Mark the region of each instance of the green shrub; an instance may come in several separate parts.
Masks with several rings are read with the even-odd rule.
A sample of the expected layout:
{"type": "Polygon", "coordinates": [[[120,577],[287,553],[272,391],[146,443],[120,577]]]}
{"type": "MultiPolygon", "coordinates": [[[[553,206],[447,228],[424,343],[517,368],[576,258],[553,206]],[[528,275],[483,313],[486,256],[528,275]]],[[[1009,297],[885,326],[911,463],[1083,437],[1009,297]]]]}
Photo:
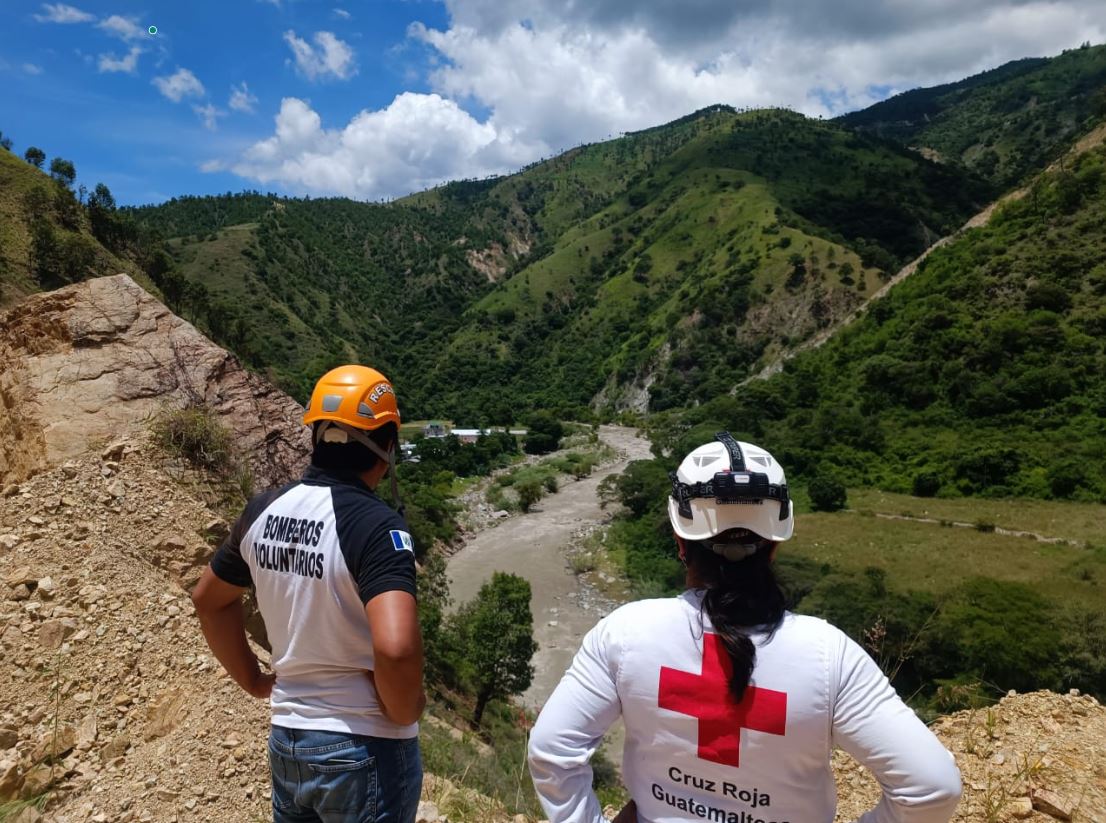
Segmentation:
{"type": "Polygon", "coordinates": [[[593,552],[582,552],[572,556],[570,560],[570,566],[574,574],[579,575],[595,570],[597,567],[597,558],[593,552]]]}
{"type": "Polygon", "coordinates": [[[536,480],[527,480],[521,483],[516,484],[515,489],[518,495],[519,505],[523,512],[529,512],[532,506],[542,498],[543,494],[542,485],[536,480]]]}
{"type": "Polygon", "coordinates": [[[1063,646],[1064,636],[1047,601],[1031,587],[1023,584],[986,578],[974,578],[961,585],[948,597],[935,619],[926,661],[930,673],[936,677],[975,677],[1000,692],[1013,689],[1021,691],[1045,688],[1059,689],[1058,650],[1063,646]]]}
{"type": "Polygon", "coordinates": [[[154,418],[152,426],[155,441],[169,452],[185,459],[195,467],[229,477],[240,468],[232,443],[230,431],[219,422],[212,409],[201,404],[178,409],[165,409],[154,418]]]}
{"type": "Polygon", "coordinates": [[[935,472],[923,471],[914,476],[912,484],[912,490],[914,495],[918,497],[933,497],[938,493],[941,487],[941,479],[935,472]]]}
{"type": "Polygon", "coordinates": [[[818,511],[832,512],[844,509],[847,502],[847,492],[845,486],[833,477],[825,475],[818,475],[811,480],[808,486],[808,492],[813,510],[818,511]]]}

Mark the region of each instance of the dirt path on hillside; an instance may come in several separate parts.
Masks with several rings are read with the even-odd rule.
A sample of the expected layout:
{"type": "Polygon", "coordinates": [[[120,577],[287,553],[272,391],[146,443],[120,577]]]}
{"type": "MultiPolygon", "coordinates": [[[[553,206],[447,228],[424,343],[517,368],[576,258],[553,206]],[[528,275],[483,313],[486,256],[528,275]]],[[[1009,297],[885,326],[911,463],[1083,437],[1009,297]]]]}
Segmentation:
{"type": "Polygon", "coordinates": [[[535,677],[531,687],[523,696],[523,702],[534,708],[540,708],[562,676],[585,634],[607,610],[581,585],[567,564],[565,551],[571,544],[573,535],[589,525],[605,523],[610,514],[601,509],[596,489],[603,478],[623,470],[630,460],[650,458],[649,443],[633,429],[604,425],[600,430],[600,438],[620,454],[620,458],[581,481],[565,480],[557,493],[544,498],[531,513],[514,517],[476,535],[447,563],[454,604],[471,599],[496,570],[513,573],[528,579],[533,589],[532,610],[539,649],[534,657],[535,677]]]}

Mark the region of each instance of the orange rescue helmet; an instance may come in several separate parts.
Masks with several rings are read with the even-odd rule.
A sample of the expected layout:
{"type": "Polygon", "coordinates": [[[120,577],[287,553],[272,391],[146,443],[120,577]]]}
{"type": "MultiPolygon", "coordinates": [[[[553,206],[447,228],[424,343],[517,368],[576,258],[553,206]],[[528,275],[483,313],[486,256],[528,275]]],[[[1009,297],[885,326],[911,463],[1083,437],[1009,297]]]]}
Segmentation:
{"type": "Polygon", "coordinates": [[[344,365],[329,371],[319,379],[313,391],[303,419],[304,424],[310,425],[320,421],[330,421],[363,430],[374,430],[393,422],[398,430],[401,420],[393,385],[382,373],[369,367],[358,365],[344,365]]]}

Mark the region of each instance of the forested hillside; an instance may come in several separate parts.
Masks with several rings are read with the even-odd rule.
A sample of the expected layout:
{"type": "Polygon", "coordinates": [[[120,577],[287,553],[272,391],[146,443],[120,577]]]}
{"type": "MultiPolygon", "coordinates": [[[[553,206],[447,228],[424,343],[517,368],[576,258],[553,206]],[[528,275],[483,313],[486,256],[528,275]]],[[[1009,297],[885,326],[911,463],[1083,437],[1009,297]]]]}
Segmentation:
{"type": "MultiPolygon", "coordinates": [[[[765,362],[842,319],[862,304],[898,267],[956,228],[1001,190],[964,167],[971,164],[995,181],[1019,180],[1093,125],[1106,70],[1106,46],[1074,50],[1055,58],[1014,63],[950,86],[908,93],[833,124],[782,110],[741,112],[717,105],[659,127],[570,151],[500,179],[456,182],[388,205],[246,193],[175,199],[159,206],[117,211],[106,189],[73,196],[74,175],[47,176],[9,154],[3,154],[5,229],[4,283],[12,295],[114,270],[146,272],[169,305],[302,400],[316,374],[339,361],[360,360],[379,365],[402,381],[407,414],[504,423],[543,407],[566,417],[693,408],[727,394],[765,362]],[[942,149],[951,134],[991,144],[1003,170],[979,163],[978,151],[942,149]],[[930,148],[963,162],[935,162],[887,137],[930,148]]],[[[856,478],[904,487],[898,466],[856,478]]],[[[928,385],[944,401],[953,402],[939,380],[928,385]]],[[[1034,393],[1025,385],[1002,396],[1024,398],[1034,393]]],[[[873,371],[872,385],[892,384],[873,371]]],[[[1067,397],[1061,385],[1049,397],[1067,397]]]]}
{"type": "MultiPolygon", "coordinates": [[[[987,196],[986,187],[904,150],[781,110],[738,114],[719,109],[701,114],[695,138],[657,154],[609,205],[555,239],[548,254],[522,268],[467,313],[466,325],[453,341],[434,378],[456,407],[480,380],[490,380],[487,404],[505,387],[528,406],[574,409],[588,406],[653,410],[695,403],[733,386],[763,354],[814,333],[852,309],[901,263],[962,223],[987,196]],[[457,373],[467,376],[461,385],[449,378],[457,373]]],[[[639,141],[663,139],[664,129],[624,138],[639,141]]]]}
{"type": "Polygon", "coordinates": [[[256,194],[179,200],[132,212],[143,229],[164,238],[174,266],[158,281],[168,302],[300,397],[321,368],[343,359],[366,359],[403,376],[408,411],[417,416],[440,415],[506,422],[529,409],[550,408],[575,417],[593,407],[657,409],[693,404],[738,382],[761,356],[810,335],[851,311],[902,263],[957,227],[993,194],[983,181],[926,160],[912,151],[785,111],[738,112],[716,106],[659,128],[572,151],[503,179],[455,183],[389,205],[275,198],[256,194]]]}
{"type": "Polygon", "coordinates": [[[0,149],[0,309],[29,294],[97,276],[127,272],[149,286],[151,281],[142,277],[136,254],[137,229],[117,213],[112,195],[106,187],[98,185],[89,194],[83,185],[75,191],[76,170],[72,163],[62,158],[53,158],[49,175],[40,169],[45,161],[45,152],[32,146],[27,152],[30,159],[22,160],[8,150],[0,149]]]}
{"type": "Polygon", "coordinates": [[[946,162],[962,164],[1004,188],[1014,186],[1031,173],[1041,170],[1088,128],[1089,123],[1106,115],[1106,45],[1086,46],[1052,57],[1020,60],[954,83],[910,91],[841,118],[843,125],[931,151],[946,162]]]}
{"type": "MultiPolygon", "coordinates": [[[[467,260],[469,239],[485,247],[499,238],[467,224],[456,208],[433,211],[336,199],[298,200],[249,194],[216,198],[188,198],[137,213],[141,225],[166,238],[165,247],[174,264],[158,281],[169,305],[208,330],[214,336],[299,399],[305,399],[316,376],[332,366],[353,360],[370,362],[391,374],[419,374],[436,358],[445,338],[459,325],[461,309],[489,288],[488,278],[467,260]]],[[[407,409],[420,404],[417,379],[404,381],[407,409]]]]}
{"type": "Polygon", "coordinates": [[[1106,494],[1106,229],[1106,148],[1101,147],[1070,160],[1068,169],[1041,176],[1024,197],[1005,204],[989,222],[930,255],[921,268],[820,349],[799,356],[772,380],[745,385],[734,397],[724,396],[661,424],[661,442],[677,452],[721,426],[776,444],[787,464],[799,472],[830,471],[851,484],[930,495],[941,493],[1100,499],[1106,494]]]}

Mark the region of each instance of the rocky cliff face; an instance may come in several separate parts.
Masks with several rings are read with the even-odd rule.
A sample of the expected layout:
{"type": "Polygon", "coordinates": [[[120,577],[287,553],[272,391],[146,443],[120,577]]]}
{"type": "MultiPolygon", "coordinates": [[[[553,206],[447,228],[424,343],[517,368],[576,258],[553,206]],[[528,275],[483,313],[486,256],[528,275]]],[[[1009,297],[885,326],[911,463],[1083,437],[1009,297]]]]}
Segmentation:
{"type": "Polygon", "coordinates": [[[227,428],[234,432],[240,452],[249,460],[257,488],[281,482],[300,469],[309,451],[308,434],[300,422],[301,409],[295,401],[244,369],[236,359],[171,312],[124,274],[93,280],[29,298],[0,317],[0,482],[13,483],[144,426],[149,417],[167,406],[205,405],[213,409],[227,428]]]}

